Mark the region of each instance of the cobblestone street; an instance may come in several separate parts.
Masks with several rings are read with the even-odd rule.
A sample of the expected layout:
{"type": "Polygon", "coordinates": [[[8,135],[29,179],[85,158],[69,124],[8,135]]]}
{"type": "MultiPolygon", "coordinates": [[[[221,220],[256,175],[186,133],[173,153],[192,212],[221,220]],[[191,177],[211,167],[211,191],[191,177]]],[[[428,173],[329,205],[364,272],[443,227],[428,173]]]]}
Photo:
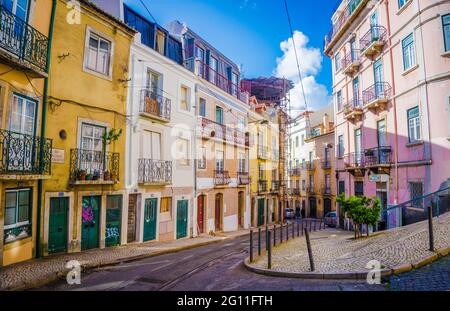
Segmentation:
{"type": "Polygon", "coordinates": [[[388,288],[393,291],[450,291],[450,257],[448,256],[429,265],[416,270],[399,275],[390,277],[388,288]]]}

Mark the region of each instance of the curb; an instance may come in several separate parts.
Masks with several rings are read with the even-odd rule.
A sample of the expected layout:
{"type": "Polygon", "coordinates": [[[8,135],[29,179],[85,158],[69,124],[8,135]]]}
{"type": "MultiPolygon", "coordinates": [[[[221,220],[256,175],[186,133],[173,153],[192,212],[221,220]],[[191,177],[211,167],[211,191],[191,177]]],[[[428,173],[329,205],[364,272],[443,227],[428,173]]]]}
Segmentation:
{"type": "MultiPolygon", "coordinates": [[[[226,240],[230,240],[241,237],[246,234],[216,239],[195,244],[188,245],[170,249],[163,250],[152,253],[123,258],[118,259],[103,263],[93,264],[86,264],[81,266],[82,272],[86,272],[97,268],[117,265],[123,263],[127,263],[139,260],[141,260],[158,256],[170,254],[182,251],[196,248],[208,245],[215,244],[222,242],[226,240]]],[[[67,275],[68,270],[65,270],[50,274],[44,278],[32,282],[24,283],[20,285],[11,287],[0,288],[0,291],[21,291],[35,288],[44,286],[48,284],[56,281],[63,278],[67,275]]]]}

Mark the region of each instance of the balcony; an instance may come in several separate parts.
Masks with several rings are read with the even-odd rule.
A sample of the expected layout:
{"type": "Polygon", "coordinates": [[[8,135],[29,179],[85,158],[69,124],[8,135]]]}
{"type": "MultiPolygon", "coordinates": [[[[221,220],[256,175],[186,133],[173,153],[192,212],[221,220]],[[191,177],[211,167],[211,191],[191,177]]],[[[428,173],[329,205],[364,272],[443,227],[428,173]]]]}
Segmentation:
{"type": "Polygon", "coordinates": [[[267,187],[268,183],[267,180],[259,180],[258,183],[258,193],[263,193],[267,192],[267,187]]]}
{"type": "Polygon", "coordinates": [[[385,109],[388,102],[392,96],[392,88],[389,83],[385,82],[377,82],[362,92],[364,106],[370,109],[385,109]]]}
{"type": "Polygon", "coordinates": [[[120,155],[116,153],[88,150],[76,149],[72,149],[70,157],[70,183],[73,185],[98,185],[107,184],[111,185],[119,182],[119,177],[120,155]]]}
{"type": "Polygon", "coordinates": [[[381,26],[371,26],[370,30],[360,39],[361,54],[366,57],[372,60],[382,51],[387,39],[387,31],[385,27],[381,26]]]}
{"type": "Polygon", "coordinates": [[[299,177],[301,175],[301,171],[300,168],[292,168],[294,169],[290,169],[289,172],[289,176],[292,177],[299,177]]]}
{"type": "Polygon", "coordinates": [[[331,49],[337,41],[342,35],[349,27],[363,9],[370,0],[347,0],[347,4],[337,11],[335,12],[333,20],[334,20],[330,32],[326,35],[324,45],[324,51],[327,56],[330,53],[331,49]]]}
{"type": "Polygon", "coordinates": [[[330,196],[332,195],[331,188],[330,186],[323,186],[321,189],[321,194],[324,196],[330,196]]]}
{"type": "Polygon", "coordinates": [[[365,175],[365,169],[366,171],[365,162],[365,157],[364,153],[349,153],[351,154],[347,154],[344,158],[344,169],[350,173],[355,176],[359,176],[361,177],[365,175]]]}
{"type": "Polygon", "coordinates": [[[170,122],[171,118],[171,100],[163,96],[156,94],[155,91],[147,89],[143,89],[141,95],[142,98],[140,108],[140,115],[146,117],[166,123],[170,122]]]}
{"type": "Polygon", "coordinates": [[[390,167],[393,162],[392,159],[392,151],[390,146],[380,146],[382,147],[378,147],[365,150],[365,163],[366,167],[370,168],[373,167],[390,167]]]}
{"type": "Polygon", "coordinates": [[[238,185],[249,185],[250,181],[249,173],[242,172],[238,172],[238,181],[237,179],[238,185]]]}
{"type": "Polygon", "coordinates": [[[292,188],[291,191],[291,195],[300,195],[300,189],[298,188],[292,188]]]}
{"type": "Polygon", "coordinates": [[[271,192],[278,192],[280,189],[280,181],[276,181],[274,180],[272,181],[271,192]]]}
{"type": "Polygon", "coordinates": [[[315,165],[314,161],[309,161],[305,163],[306,170],[311,171],[315,170],[315,165]]]}
{"type": "Polygon", "coordinates": [[[258,145],[258,158],[261,160],[268,160],[269,156],[269,154],[268,147],[262,145],[258,145]]]}
{"type": "Polygon", "coordinates": [[[228,171],[216,171],[218,170],[214,171],[214,185],[217,187],[224,187],[228,186],[231,182],[231,179],[228,171]]]}
{"type": "Polygon", "coordinates": [[[47,76],[47,54],[49,41],[47,37],[2,6],[0,4],[0,57],[7,62],[11,64],[14,68],[18,67],[26,71],[29,71],[32,76],[41,78],[47,76]]]}
{"type": "Polygon", "coordinates": [[[316,194],[315,187],[313,186],[307,186],[306,189],[306,193],[309,195],[314,195],[316,194]]]}
{"type": "Polygon", "coordinates": [[[250,147],[251,143],[248,133],[245,133],[237,128],[233,128],[202,117],[200,117],[198,126],[199,132],[203,138],[210,139],[210,138],[219,140],[224,141],[228,143],[237,145],[241,146],[250,147]]]}
{"type": "Polygon", "coordinates": [[[347,52],[342,60],[342,66],[344,74],[348,75],[349,77],[353,77],[359,70],[361,63],[360,58],[360,54],[359,50],[352,50],[348,52],[347,52]]]}
{"type": "Polygon", "coordinates": [[[321,163],[321,165],[322,169],[327,170],[331,169],[332,165],[331,164],[331,160],[323,160],[321,163]]]}
{"type": "Polygon", "coordinates": [[[172,161],[167,161],[148,159],[139,159],[138,164],[138,180],[139,184],[148,185],[168,185],[172,184],[172,161]]]}
{"type": "Polygon", "coordinates": [[[42,139],[39,137],[22,134],[5,130],[0,130],[0,180],[15,179],[43,179],[45,175],[51,175],[52,146],[52,139],[42,139]]]}
{"type": "Polygon", "coordinates": [[[352,122],[356,122],[361,120],[362,119],[363,111],[363,102],[359,98],[355,98],[350,100],[349,101],[344,107],[344,118],[349,121],[352,122]]]}
{"type": "Polygon", "coordinates": [[[239,86],[239,85],[234,83],[222,74],[217,71],[201,61],[201,60],[193,58],[188,58],[184,63],[185,68],[186,68],[198,76],[211,83],[225,92],[245,103],[248,104],[249,96],[247,92],[243,92],[239,86]]]}
{"type": "MultiPolygon", "coordinates": [[[[280,160],[280,154],[278,150],[274,149],[273,151],[272,149],[272,159],[273,161],[277,161],[280,160]]],[[[273,147],[275,147],[274,145],[273,147]]]]}

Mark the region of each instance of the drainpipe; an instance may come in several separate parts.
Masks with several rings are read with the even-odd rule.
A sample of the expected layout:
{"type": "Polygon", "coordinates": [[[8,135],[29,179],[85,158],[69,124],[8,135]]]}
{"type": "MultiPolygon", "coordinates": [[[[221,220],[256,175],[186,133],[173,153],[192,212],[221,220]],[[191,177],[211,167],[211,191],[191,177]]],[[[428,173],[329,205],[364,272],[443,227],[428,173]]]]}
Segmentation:
{"type": "MultiPolygon", "coordinates": [[[[44,149],[41,147],[44,146],[45,140],[46,119],[47,113],[48,93],[49,83],[49,79],[47,76],[44,80],[44,90],[42,107],[41,126],[41,138],[40,145],[41,143],[40,158],[40,171],[43,167],[42,162],[44,155],[44,149]]],[[[38,182],[37,214],[36,235],[36,257],[42,257],[42,251],[40,238],[41,232],[42,199],[43,189],[43,181],[41,178],[38,182]]],[[[52,44],[54,24],[56,10],[57,0],[52,0],[52,8],[49,29],[48,42],[47,59],[46,72],[49,73],[50,69],[51,50],[52,44]]]]}
{"type": "MultiPolygon", "coordinates": [[[[198,123],[197,116],[197,104],[193,107],[194,111],[194,135],[193,139],[194,151],[193,149],[194,159],[193,163],[194,165],[193,169],[194,181],[194,192],[193,205],[194,203],[193,210],[193,236],[194,238],[198,236],[199,235],[198,228],[198,202],[197,193],[198,189],[197,180],[198,155],[197,148],[197,121],[198,123]]],[[[197,88],[197,84],[193,87],[197,88]]],[[[197,97],[195,101],[197,103],[197,97]]],[[[204,209],[204,214],[206,214],[205,211],[204,209]]],[[[205,209],[204,205],[203,208],[205,209]]],[[[202,216],[205,217],[205,215],[202,216]]],[[[205,224],[202,225],[205,226],[205,224]]]]}
{"type": "MultiPolygon", "coordinates": [[[[395,130],[394,128],[395,136],[394,141],[396,153],[395,151],[395,165],[394,163],[395,171],[395,195],[394,204],[398,204],[399,196],[399,168],[398,163],[399,159],[398,154],[398,125],[396,103],[396,99],[395,97],[396,91],[393,60],[392,48],[391,27],[390,23],[389,6],[389,0],[385,0],[385,4],[387,20],[387,27],[389,46],[389,52],[391,72],[391,76],[393,95],[393,100],[394,120],[394,124],[395,130]]],[[[389,202],[389,197],[388,200],[389,202]]]]}

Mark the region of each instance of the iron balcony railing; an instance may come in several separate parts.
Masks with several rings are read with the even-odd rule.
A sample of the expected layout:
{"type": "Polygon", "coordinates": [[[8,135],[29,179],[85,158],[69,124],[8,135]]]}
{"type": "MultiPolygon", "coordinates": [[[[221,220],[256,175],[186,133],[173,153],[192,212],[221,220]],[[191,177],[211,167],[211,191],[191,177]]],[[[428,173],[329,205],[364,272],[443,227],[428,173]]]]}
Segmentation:
{"type": "Polygon", "coordinates": [[[119,175],[120,157],[119,153],[106,152],[100,151],[77,149],[72,149],[70,157],[70,181],[73,183],[86,181],[109,182],[115,183],[119,181],[119,175]]]}
{"type": "Polygon", "coordinates": [[[365,165],[368,166],[373,166],[388,165],[392,164],[392,151],[390,146],[380,146],[382,147],[378,147],[365,150],[365,165]]]}
{"type": "Polygon", "coordinates": [[[198,76],[204,79],[213,84],[222,90],[242,101],[247,104],[249,98],[248,93],[242,91],[238,84],[233,82],[213,68],[208,65],[200,60],[193,57],[191,57],[184,62],[184,66],[189,70],[194,73],[198,76]]]}
{"type": "Polygon", "coordinates": [[[289,170],[289,174],[291,177],[300,176],[300,172],[301,172],[300,168],[294,168],[289,170]]]}
{"type": "Polygon", "coordinates": [[[258,183],[258,193],[262,193],[267,192],[268,181],[266,180],[259,180],[258,183]]]}
{"type": "Polygon", "coordinates": [[[171,120],[171,101],[170,99],[156,93],[155,91],[147,89],[142,89],[142,98],[140,108],[140,112],[146,114],[162,119],[168,122],[171,120]]]}
{"type": "Polygon", "coordinates": [[[300,189],[298,188],[292,188],[291,190],[291,194],[294,195],[300,195],[300,189]]]}
{"type": "Polygon", "coordinates": [[[360,38],[360,47],[362,52],[363,52],[373,44],[371,43],[382,41],[382,42],[386,41],[387,37],[387,31],[385,27],[377,25],[373,25],[375,26],[371,26],[370,30],[360,38]]]}
{"type": "Polygon", "coordinates": [[[250,139],[248,134],[237,128],[229,127],[227,126],[203,117],[199,118],[199,126],[200,132],[203,137],[213,138],[225,141],[229,143],[249,147],[250,145],[250,139]]]}
{"type": "Polygon", "coordinates": [[[314,195],[316,194],[315,189],[315,187],[313,186],[307,186],[306,189],[307,194],[310,195],[314,195]]]}
{"type": "Polygon", "coordinates": [[[168,161],[148,159],[139,159],[138,164],[138,168],[139,174],[138,179],[140,184],[162,184],[160,183],[171,184],[172,182],[172,161],[168,161]]]}
{"type": "Polygon", "coordinates": [[[351,65],[356,63],[360,61],[360,51],[356,49],[352,49],[346,53],[341,61],[342,63],[342,68],[345,69],[349,67],[351,65]]]}
{"type": "Polygon", "coordinates": [[[363,101],[364,105],[366,105],[373,102],[377,100],[386,100],[391,98],[392,94],[392,88],[389,83],[385,82],[377,82],[362,92],[363,101]]]}
{"type": "Polygon", "coordinates": [[[238,184],[241,185],[248,185],[250,183],[250,179],[249,174],[248,172],[238,172],[238,184]]]}
{"type": "Polygon", "coordinates": [[[43,139],[39,137],[14,132],[6,130],[0,130],[0,174],[41,175],[51,175],[52,145],[52,140],[47,138],[43,139]]]}
{"type": "Polygon", "coordinates": [[[352,153],[345,155],[344,160],[344,161],[346,168],[364,168],[365,166],[365,157],[364,153],[356,152],[358,153],[352,153]]]}
{"type": "Polygon", "coordinates": [[[350,99],[344,107],[344,114],[349,114],[356,110],[364,108],[363,107],[363,103],[359,96],[351,99],[350,99]]]}
{"type": "Polygon", "coordinates": [[[323,160],[321,163],[322,170],[323,169],[331,169],[331,160],[327,159],[329,160],[323,160]]]}
{"type": "Polygon", "coordinates": [[[262,145],[258,145],[258,158],[263,160],[267,160],[268,159],[268,155],[269,151],[267,146],[262,145]]]}
{"type": "Polygon", "coordinates": [[[307,161],[309,162],[305,162],[306,169],[309,170],[314,170],[315,168],[315,166],[314,161],[307,161]]]}
{"type": "Polygon", "coordinates": [[[26,63],[38,69],[43,72],[47,72],[47,66],[48,38],[23,20],[12,13],[0,4],[0,47],[10,53],[14,55],[26,63]]]}
{"type": "Polygon", "coordinates": [[[325,44],[324,42],[325,50],[328,45],[344,26],[349,20],[349,19],[364,0],[348,0],[347,5],[343,7],[341,11],[338,12],[331,29],[325,39],[325,44]]]}
{"type": "Polygon", "coordinates": [[[275,192],[280,190],[280,181],[276,181],[274,180],[273,179],[272,184],[271,190],[275,192]]]}
{"type": "Polygon", "coordinates": [[[225,171],[221,170],[220,171],[216,170],[214,173],[214,182],[215,186],[226,186],[230,184],[231,183],[231,179],[229,173],[229,171],[225,171]]]}

